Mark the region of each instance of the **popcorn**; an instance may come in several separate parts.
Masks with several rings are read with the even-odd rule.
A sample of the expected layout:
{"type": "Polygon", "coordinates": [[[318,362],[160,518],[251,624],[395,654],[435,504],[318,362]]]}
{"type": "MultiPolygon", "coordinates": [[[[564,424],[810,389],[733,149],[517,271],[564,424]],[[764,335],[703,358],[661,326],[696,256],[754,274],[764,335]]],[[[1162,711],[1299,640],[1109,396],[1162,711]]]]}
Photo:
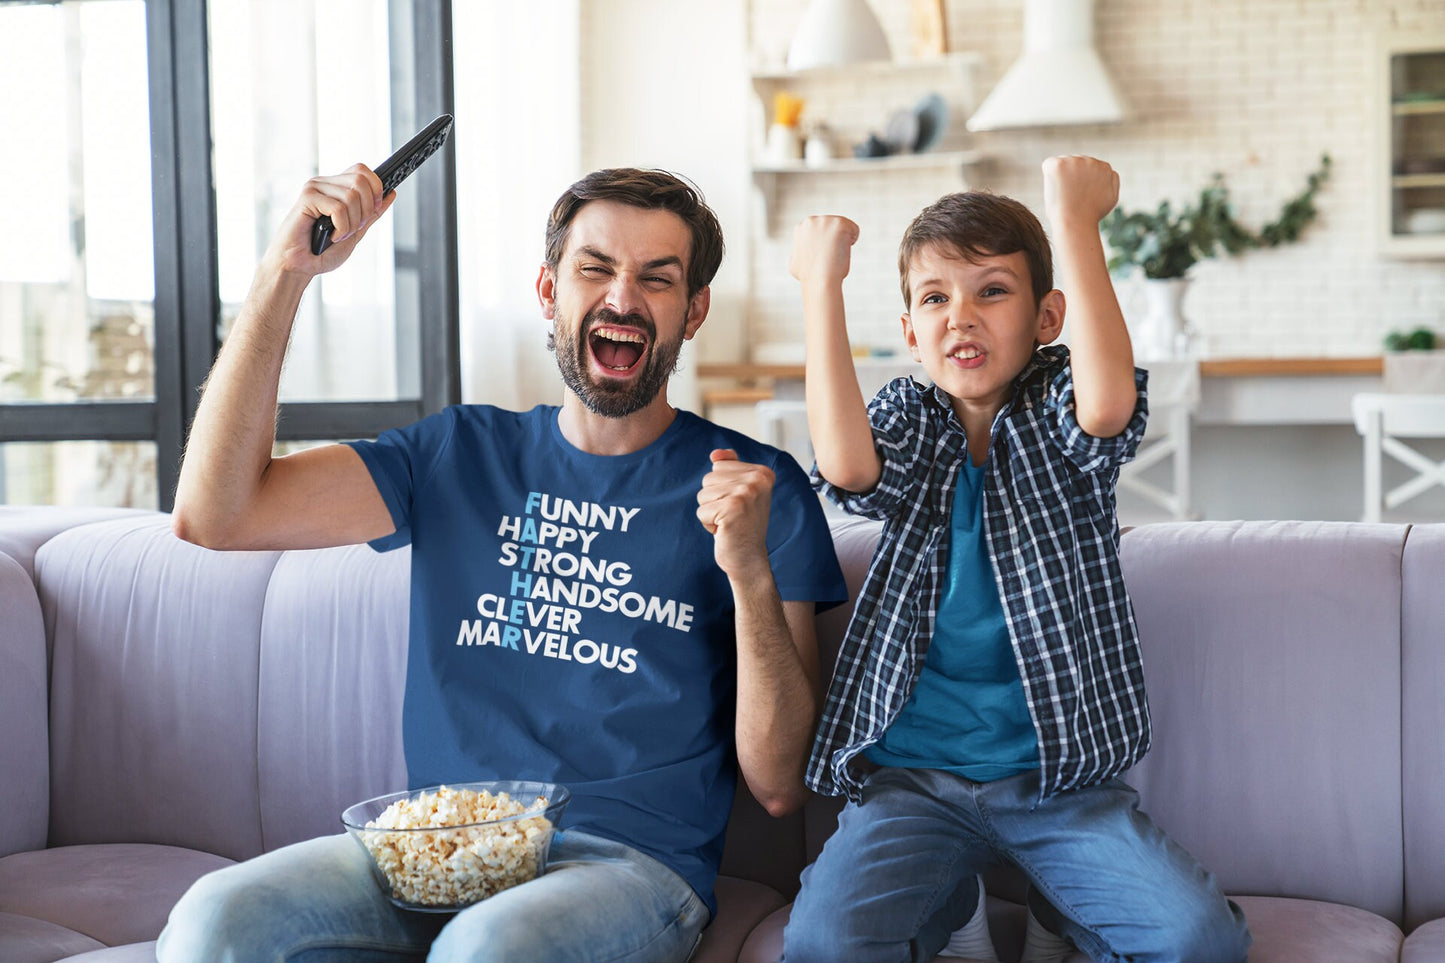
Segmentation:
{"type": "Polygon", "coordinates": [[[421,906],[455,906],[471,904],[517,884],[534,878],[543,864],[554,827],[542,813],[549,801],[539,795],[529,804],[508,795],[441,786],[434,792],[424,792],[392,803],[377,818],[366,823],[359,836],[387,880],[395,899],[421,906]],[[511,818],[531,812],[540,814],[524,819],[511,818]]]}

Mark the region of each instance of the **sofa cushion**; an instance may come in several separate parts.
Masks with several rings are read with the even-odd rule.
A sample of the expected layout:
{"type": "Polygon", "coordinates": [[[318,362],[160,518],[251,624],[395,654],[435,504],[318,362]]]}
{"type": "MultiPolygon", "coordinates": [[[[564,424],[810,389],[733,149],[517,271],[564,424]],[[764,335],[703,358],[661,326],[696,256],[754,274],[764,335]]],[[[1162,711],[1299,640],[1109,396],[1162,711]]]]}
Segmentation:
{"type": "Polygon", "coordinates": [[[1143,810],[1217,876],[1226,892],[1314,899],[1360,907],[1398,923],[1403,914],[1400,700],[1400,576],[1405,526],[1328,522],[1188,522],[1142,526],[1124,535],[1120,555],[1139,626],[1154,732],[1153,750],[1126,778],[1141,791],[1143,810]]]}
{"type": "Polygon", "coordinates": [[[142,943],[136,943],[86,952],[65,959],[65,963],[156,963],[156,941],[147,941],[142,943]]]}
{"type": "Polygon", "coordinates": [[[256,751],[256,696],[259,630],[267,584],[279,553],[214,553],[176,539],[166,515],[154,514],[87,525],[58,534],[37,551],[35,566],[37,585],[53,647],[51,682],[51,845],[136,841],[171,844],[240,859],[261,852],[256,751]]]}
{"type": "Polygon", "coordinates": [[[749,880],[726,876],[718,876],[715,888],[719,909],[718,915],[704,931],[702,941],[688,963],[731,963],[737,959],[742,946],[756,926],[786,902],[781,894],[770,887],[749,880]]]}
{"type": "Polygon", "coordinates": [[[1300,960],[1315,963],[1394,963],[1399,959],[1403,938],[1400,929],[1391,922],[1365,910],[1352,906],[1302,899],[1242,896],[1235,898],[1249,921],[1253,942],[1249,954],[1250,963],[1295,963],[1300,960]]]}
{"type": "MultiPolygon", "coordinates": [[[[158,936],[173,905],[192,883],[206,873],[230,864],[231,860],[194,850],[144,844],[111,844],[61,847],[11,855],[0,860],[0,912],[36,919],[74,931],[107,946],[152,940],[158,936]]],[[[11,932],[5,931],[6,959],[11,951],[11,932]]],[[[95,946],[82,946],[69,952],[80,952],[95,946]]]]}
{"type": "Polygon", "coordinates": [[[10,555],[32,574],[34,555],[39,547],[61,532],[80,525],[119,517],[148,518],[156,517],[154,512],[136,509],[89,507],[61,507],[57,506],[29,507],[0,505],[0,553],[10,555]]]}
{"type": "Polygon", "coordinates": [[[1445,959],[1445,917],[1425,924],[1414,929],[1405,940],[1400,963],[1439,963],[1445,959]]]}
{"type": "Polygon", "coordinates": [[[0,946],[3,950],[5,963],[49,963],[104,946],[100,942],[64,926],[25,915],[0,911],[0,946]]]}
{"type": "Polygon", "coordinates": [[[1445,829],[1445,754],[1441,749],[1441,733],[1445,731],[1445,645],[1441,645],[1445,617],[1445,524],[1412,526],[1404,550],[1402,603],[1404,615],[1402,649],[1404,794],[1405,924],[1406,931],[1428,920],[1445,918],[1445,829]]]}
{"type": "Polygon", "coordinates": [[[364,545],[315,551],[283,552],[270,576],[260,625],[259,710],[257,725],[262,842],[266,850],[313,837],[341,832],[340,812],[358,801],[407,788],[401,721],[408,633],[410,548],[381,554],[364,545]]]}
{"type": "Polygon", "coordinates": [[[40,605],[31,576],[17,560],[0,553],[0,668],[0,752],[0,813],[0,856],[43,847],[46,843],[49,800],[49,751],[47,735],[47,645],[40,605]]]}
{"type": "Polygon", "coordinates": [[[730,815],[720,869],[721,874],[759,881],[789,899],[797,893],[799,875],[806,864],[804,844],[805,823],[803,811],[796,811],[780,817],[773,817],[752,797],[743,778],[739,777],[732,810],[730,815]]]}

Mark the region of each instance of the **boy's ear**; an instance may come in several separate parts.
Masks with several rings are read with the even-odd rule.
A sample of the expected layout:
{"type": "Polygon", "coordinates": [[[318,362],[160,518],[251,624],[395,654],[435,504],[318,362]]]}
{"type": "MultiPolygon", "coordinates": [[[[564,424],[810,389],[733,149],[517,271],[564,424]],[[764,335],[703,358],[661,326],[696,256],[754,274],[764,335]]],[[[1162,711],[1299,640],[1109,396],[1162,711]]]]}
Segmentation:
{"type": "Polygon", "coordinates": [[[899,315],[903,330],[905,342],[914,361],[921,364],[922,360],[918,345],[916,334],[912,326],[910,314],[906,312],[899,315]]]}
{"type": "Polygon", "coordinates": [[[1039,305],[1037,341],[1041,345],[1050,343],[1059,337],[1063,326],[1066,306],[1064,293],[1054,288],[1044,296],[1039,305]]]}

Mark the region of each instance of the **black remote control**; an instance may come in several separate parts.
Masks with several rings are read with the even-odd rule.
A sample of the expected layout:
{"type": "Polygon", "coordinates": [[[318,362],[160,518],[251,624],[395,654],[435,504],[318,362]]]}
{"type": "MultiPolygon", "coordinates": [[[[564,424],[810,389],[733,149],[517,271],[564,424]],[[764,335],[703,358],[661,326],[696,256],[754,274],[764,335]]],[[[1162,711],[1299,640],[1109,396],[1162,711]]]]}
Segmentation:
{"type": "MultiPolygon", "coordinates": [[[[453,117],[449,114],[443,114],[434,120],[376,168],[375,172],[382,182],[384,194],[390,193],[407,177],[443,145],[449,134],[453,124],[453,117]]],[[[313,224],[311,236],[311,250],[314,255],[320,255],[331,243],[334,226],[329,215],[322,215],[313,224]]]]}

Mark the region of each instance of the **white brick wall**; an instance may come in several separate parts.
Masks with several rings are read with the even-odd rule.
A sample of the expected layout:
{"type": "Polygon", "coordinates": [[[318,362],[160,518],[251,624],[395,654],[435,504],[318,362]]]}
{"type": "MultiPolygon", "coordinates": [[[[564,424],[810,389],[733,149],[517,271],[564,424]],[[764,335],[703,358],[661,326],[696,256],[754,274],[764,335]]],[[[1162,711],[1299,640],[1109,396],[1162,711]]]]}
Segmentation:
{"type": "MultiPolygon", "coordinates": [[[[1445,31],[1445,5],[1436,0],[1095,0],[1097,46],[1133,112],[1122,125],[997,132],[972,139],[998,159],[970,184],[1017,197],[1041,213],[1040,161],[1051,154],[1079,152],[1103,156],[1121,172],[1123,207],[1151,208],[1166,197],[1179,203],[1196,194],[1215,170],[1226,174],[1238,217],[1253,228],[1274,216],[1282,199],[1298,190],[1323,151],[1334,157],[1333,178],[1318,200],[1321,216],[1298,245],[1197,265],[1185,309],[1214,355],[1343,355],[1376,353],[1386,331],[1423,324],[1445,332],[1445,261],[1393,261],[1377,257],[1372,231],[1378,202],[1372,181],[1376,113],[1373,57],[1377,32],[1389,30],[1445,31]]],[[[963,183],[953,171],[907,171],[790,178],[780,192],[771,235],[759,205],[750,221],[750,279],[746,318],[750,343],[801,341],[796,286],[785,270],[793,223],[808,213],[833,212],[852,216],[864,228],[848,284],[850,327],[856,342],[898,347],[896,245],[904,227],[921,206],[963,183]]],[[[1022,47],[1023,0],[946,0],[949,47],[981,53],[979,90],[988,91],[1022,47]]],[[[755,63],[777,66],[807,0],[748,0],[750,44],[755,63]]],[[[889,110],[913,102],[902,91],[878,85],[849,92],[845,126],[882,125],[889,110]]],[[[898,53],[908,51],[909,0],[870,0],[898,53]]],[[[1131,315],[1141,307],[1129,283],[1120,283],[1121,300],[1131,315]]],[[[753,137],[761,139],[764,114],[758,104],[753,137]]]]}

